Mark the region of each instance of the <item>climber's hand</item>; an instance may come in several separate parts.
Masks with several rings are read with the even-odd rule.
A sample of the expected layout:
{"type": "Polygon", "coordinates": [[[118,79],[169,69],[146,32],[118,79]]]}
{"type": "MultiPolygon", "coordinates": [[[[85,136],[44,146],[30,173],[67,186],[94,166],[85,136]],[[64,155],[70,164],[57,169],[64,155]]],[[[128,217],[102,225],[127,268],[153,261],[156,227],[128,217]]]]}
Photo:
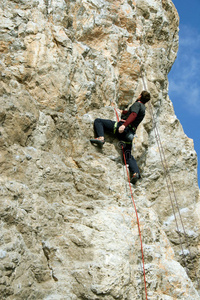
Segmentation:
{"type": "Polygon", "coordinates": [[[118,133],[123,133],[124,132],[125,126],[123,125],[121,125],[118,130],[120,132],[118,133]]]}
{"type": "Polygon", "coordinates": [[[118,113],[122,114],[122,109],[121,111],[118,107],[117,109],[118,113]]]}

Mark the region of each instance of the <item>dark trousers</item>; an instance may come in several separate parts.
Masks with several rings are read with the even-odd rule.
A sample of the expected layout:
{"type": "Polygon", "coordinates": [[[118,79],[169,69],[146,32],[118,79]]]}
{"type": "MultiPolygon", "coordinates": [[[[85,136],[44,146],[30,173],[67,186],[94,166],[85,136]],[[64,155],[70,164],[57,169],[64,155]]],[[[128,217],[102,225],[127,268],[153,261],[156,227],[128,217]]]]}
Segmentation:
{"type": "Polygon", "coordinates": [[[125,155],[126,162],[129,166],[129,170],[132,174],[136,173],[140,174],[139,169],[137,163],[135,159],[131,154],[132,147],[132,143],[129,142],[126,137],[128,128],[126,128],[125,132],[124,132],[120,134],[118,130],[119,127],[123,124],[122,122],[118,122],[115,128],[116,122],[111,120],[96,118],[94,122],[94,129],[97,137],[102,136],[104,136],[104,133],[109,133],[113,134],[120,140],[119,146],[121,150],[123,146],[123,151],[125,155]],[[116,132],[115,133],[113,132],[116,127],[116,132]]]}

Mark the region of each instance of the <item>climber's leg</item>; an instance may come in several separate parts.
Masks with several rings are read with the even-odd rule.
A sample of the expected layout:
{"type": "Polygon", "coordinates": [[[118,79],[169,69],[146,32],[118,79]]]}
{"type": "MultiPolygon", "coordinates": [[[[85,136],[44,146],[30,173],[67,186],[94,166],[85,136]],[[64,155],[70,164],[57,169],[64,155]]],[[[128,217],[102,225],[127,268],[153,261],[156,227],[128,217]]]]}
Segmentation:
{"type": "Polygon", "coordinates": [[[104,132],[110,133],[114,133],[113,132],[115,121],[110,120],[106,119],[102,119],[98,118],[94,120],[94,130],[97,137],[93,139],[90,139],[90,142],[93,144],[95,144],[102,147],[104,143],[104,132]]]}
{"type": "Polygon", "coordinates": [[[114,127],[115,121],[110,120],[106,119],[102,119],[98,118],[96,120],[95,118],[94,125],[94,129],[97,136],[98,137],[104,137],[104,132],[113,133],[113,129],[114,127]]]}
{"type": "Polygon", "coordinates": [[[135,159],[131,154],[132,146],[132,144],[126,144],[124,143],[123,149],[126,161],[126,162],[129,166],[129,170],[131,175],[131,181],[132,183],[136,183],[136,182],[140,177],[140,172],[137,163],[135,159]]]}

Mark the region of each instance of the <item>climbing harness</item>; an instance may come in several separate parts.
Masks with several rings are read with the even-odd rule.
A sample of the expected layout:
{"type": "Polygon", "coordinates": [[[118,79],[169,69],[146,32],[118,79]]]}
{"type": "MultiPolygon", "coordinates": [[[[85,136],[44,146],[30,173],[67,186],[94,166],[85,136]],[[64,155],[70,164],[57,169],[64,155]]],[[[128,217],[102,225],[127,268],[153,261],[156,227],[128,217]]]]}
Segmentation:
{"type": "MultiPolygon", "coordinates": [[[[136,205],[134,199],[132,190],[131,185],[129,173],[127,164],[126,163],[126,158],[125,156],[123,144],[121,144],[122,151],[125,165],[126,167],[127,176],[129,184],[130,191],[131,197],[133,203],[136,216],[138,228],[139,235],[140,239],[141,251],[142,256],[143,274],[144,280],[145,292],[146,300],[147,300],[147,292],[146,279],[145,272],[144,255],[143,250],[142,237],[140,228],[140,224],[138,215],[136,205]]],[[[116,108],[114,108],[115,112],[118,121],[119,123],[119,117],[116,108]]]]}
{"type": "MultiPolygon", "coordinates": [[[[127,128],[128,130],[125,136],[125,140],[121,141],[125,144],[132,144],[132,142],[134,138],[136,129],[135,128],[135,127],[130,126],[127,128]]],[[[113,133],[116,134],[119,125],[117,124],[121,121],[116,121],[118,122],[115,122],[114,126],[113,133]]]]}

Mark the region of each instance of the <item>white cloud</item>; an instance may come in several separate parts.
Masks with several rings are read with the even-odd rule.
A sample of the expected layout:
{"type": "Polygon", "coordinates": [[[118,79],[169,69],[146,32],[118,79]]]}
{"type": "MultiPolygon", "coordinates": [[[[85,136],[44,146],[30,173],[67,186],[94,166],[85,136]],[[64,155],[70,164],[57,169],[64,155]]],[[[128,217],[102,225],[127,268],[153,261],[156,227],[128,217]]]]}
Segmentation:
{"type": "Polygon", "coordinates": [[[188,47],[188,50],[194,50],[200,47],[200,34],[197,29],[189,26],[183,25],[182,28],[179,33],[180,38],[179,42],[179,46],[182,47],[188,47]]]}
{"type": "Polygon", "coordinates": [[[181,102],[181,105],[190,110],[191,113],[198,115],[200,115],[200,77],[199,73],[200,67],[200,34],[197,30],[187,26],[184,26],[182,32],[180,32],[179,49],[177,59],[169,75],[169,94],[172,95],[175,100],[181,102]]]}

